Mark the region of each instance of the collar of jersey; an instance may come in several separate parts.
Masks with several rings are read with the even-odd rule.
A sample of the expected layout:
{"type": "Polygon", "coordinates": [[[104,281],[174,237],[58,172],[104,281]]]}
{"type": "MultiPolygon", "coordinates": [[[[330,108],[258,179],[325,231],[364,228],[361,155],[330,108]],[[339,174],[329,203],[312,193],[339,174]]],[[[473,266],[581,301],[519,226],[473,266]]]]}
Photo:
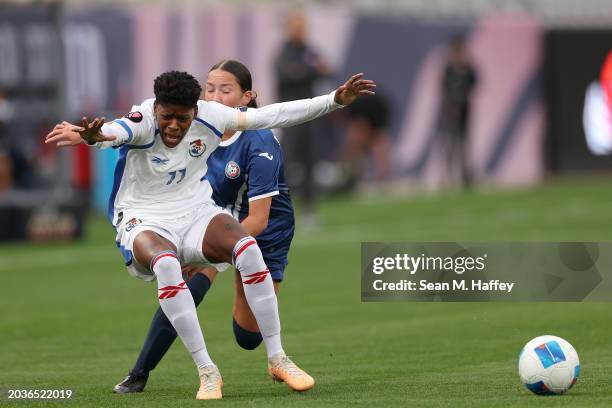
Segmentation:
{"type": "Polygon", "coordinates": [[[243,131],[238,131],[228,139],[226,140],[222,140],[219,144],[219,146],[225,147],[230,145],[237,141],[240,136],[241,136],[242,132],[243,131]]]}

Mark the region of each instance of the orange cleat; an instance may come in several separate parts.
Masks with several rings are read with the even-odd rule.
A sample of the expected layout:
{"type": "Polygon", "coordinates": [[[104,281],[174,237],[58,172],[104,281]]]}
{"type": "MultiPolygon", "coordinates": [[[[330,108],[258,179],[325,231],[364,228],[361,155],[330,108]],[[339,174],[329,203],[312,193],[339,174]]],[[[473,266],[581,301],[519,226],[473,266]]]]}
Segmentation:
{"type": "Polygon", "coordinates": [[[199,369],[200,382],[200,386],[195,399],[201,400],[222,399],[222,390],[223,382],[219,371],[216,365],[212,364],[199,369]]]}
{"type": "Polygon", "coordinates": [[[315,382],[313,378],[297,366],[290,358],[286,356],[284,352],[279,352],[268,360],[268,372],[274,381],[285,382],[289,387],[295,391],[303,392],[312,389],[314,386],[315,382]]]}

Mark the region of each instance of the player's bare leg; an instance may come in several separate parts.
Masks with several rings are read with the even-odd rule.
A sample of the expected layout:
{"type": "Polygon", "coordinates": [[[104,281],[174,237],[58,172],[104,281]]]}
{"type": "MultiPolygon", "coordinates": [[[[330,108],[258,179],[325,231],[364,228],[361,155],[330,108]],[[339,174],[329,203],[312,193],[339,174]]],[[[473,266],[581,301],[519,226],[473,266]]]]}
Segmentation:
{"type": "Polygon", "coordinates": [[[193,298],[190,293],[182,276],[181,266],[176,255],[176,247],[168,240],[152,231],[145,230],[137,235],[133,244],[134,256],[141,265],[148,265],[151,271],[156,275],[158,284],[158,295],[160,306],[188,350],[191,354],[199,372],[201,382],[199,391],[196,396],[197,399],[220,399],[222,396],[221,392],[222,382],[219,372],[209,355],[206,348],[203,335],[200,327],[193,298]]]}
{"type": "Polygon", "coordinates": [[[314,386],[314,379],[294,364],[285,354],[281,344],[280,323],[277,300],[273,282],[257,243],[236,220],[227,214],[219,214],[213,218],[209,224],[205,233],[202,251],[205,257],[212,262],[231,262],[240,273],[245,297],[252,311],[265,343],[268,359],[269,374],[274,380],[286,382],[289,387],[297,391],[306,391],[314,386]]]}

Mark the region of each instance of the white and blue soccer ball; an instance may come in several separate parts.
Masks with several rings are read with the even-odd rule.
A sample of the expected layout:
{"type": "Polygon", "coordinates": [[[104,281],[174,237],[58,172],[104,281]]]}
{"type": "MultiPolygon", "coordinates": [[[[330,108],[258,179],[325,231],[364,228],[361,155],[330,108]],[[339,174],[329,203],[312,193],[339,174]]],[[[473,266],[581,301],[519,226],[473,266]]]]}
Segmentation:
{"type": "Polygon", "coordinates": [[[540,395],[553,395],[566,393],[576,382],[580,373],[580,364],[578,354],[570,343],[560,337],[545,335],[533,339],[524,346],[519,355],[518,368],[520,379],[531,392],[540,395]]]}

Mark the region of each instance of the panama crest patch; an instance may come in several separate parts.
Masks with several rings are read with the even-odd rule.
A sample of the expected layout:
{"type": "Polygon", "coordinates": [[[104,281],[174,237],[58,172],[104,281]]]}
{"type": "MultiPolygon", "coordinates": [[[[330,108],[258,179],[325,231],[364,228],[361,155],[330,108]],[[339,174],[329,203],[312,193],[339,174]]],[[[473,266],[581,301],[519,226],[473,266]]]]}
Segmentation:
{"type": "Polygon", "coordinates": [[[193,157],[198,157],[202,155],[206,150],[206,146],[201,139],[197,139],[197,140],[191,142],[189,146],[189,154],[193,157]]]}

